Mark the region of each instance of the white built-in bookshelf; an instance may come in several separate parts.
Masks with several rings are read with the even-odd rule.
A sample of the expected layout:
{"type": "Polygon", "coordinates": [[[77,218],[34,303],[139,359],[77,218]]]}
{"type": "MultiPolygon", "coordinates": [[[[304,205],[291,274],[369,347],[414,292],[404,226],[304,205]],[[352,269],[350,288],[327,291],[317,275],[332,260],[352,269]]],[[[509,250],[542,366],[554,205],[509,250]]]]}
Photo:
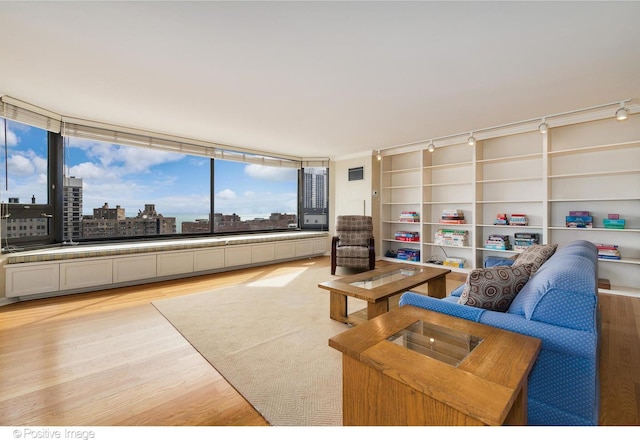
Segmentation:
{"type": "Polygon", "coordinates": [[[544,135],[533,129],[479,140],[474,147],[461,143],[437,146],[435,152],[429,152],[426,145],[399,151],[387,150],[381,159],[381,256],[402,248],[421,250],[420,260],[414,263],[430,265],[430,259],[444,260],[447,256],[466,259],[465,267],[451,270],[463,272],[482,266],[485,257],[492,255],[512,256],[520,251],[487,249],[485,242],[490,234],[509,235],[513,242],[515,232],[539,234],[541,243],[556,243],[561,246],[578,239],[599,243],[618,245],[622,260],[599,260],[599,278],[609,279],[611,286],[608,292],[640,295],[640,114],[633,114],[624,123],[611,118],[554,127],[544,135]],[[464,246],[446,246],[433,242],[438,229],[452,229],[468,232],[468,244],[464,246]],[[593,219],[593,228],[567,228],[564,219],[571,211],[589,211],[593,219]],[[494,225],[497,213],[510,215],[516,213],[527,214],[528,226],[494,225]],[[440,224],[442,210],[458,210],[464,212],[465,224],[440,224]],[[611,213],[619,214],[626,222],[624,229],[606,229],[602,221],[611,213]],[[395,239],[398,231],[420,232],[420,242],[407,242],[395,239]],[[415,211],[421,220],[415,223],[400,222],[402,211],[415,211]]]}

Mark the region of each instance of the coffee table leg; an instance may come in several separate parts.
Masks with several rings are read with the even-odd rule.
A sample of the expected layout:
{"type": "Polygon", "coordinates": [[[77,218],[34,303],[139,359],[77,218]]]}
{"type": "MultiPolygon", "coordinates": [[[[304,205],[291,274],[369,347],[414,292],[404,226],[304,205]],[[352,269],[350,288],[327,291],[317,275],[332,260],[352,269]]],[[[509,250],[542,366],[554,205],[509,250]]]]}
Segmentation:
{"type": "Polygon", "coordinates": [[[389,303],[388,298],[374,303],[368,303],[367,308],[367,320],[370,320],[376,317],[389,311],[389,303]]]}
{"type": "Polygon", "coordinates": [[[347,299],[346,295],[339,294],[334,291],[330,291],[330,318],[341,322],[348,323],[347,310],[347,299]]]}
{"type": "Polygon", "coordinates": [[[428,296],[441,299],[446,297],[446,276],[440,276],[440,277],[432,279],[427,282],[428,288],[428,296]]]}

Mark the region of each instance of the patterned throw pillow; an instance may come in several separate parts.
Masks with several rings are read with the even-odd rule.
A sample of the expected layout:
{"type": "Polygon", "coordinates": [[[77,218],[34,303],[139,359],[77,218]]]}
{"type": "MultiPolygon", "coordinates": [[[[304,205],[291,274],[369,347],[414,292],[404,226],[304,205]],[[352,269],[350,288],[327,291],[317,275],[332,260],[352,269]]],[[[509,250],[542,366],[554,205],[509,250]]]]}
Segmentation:
{"type": "Polygon", "coordinates": [[[458,302],[460,304],[501,312],[507,312],[512,301],[527,282],[532,272],[533,265],[529,264],[515,266],[505,266],[471,270],[468,276],[461,296],[458,302]]]}
{"type": "Polygon", "coordinates": [[[536,272],[555,252],[557,248],[558,244],[549,244],[545,245],[533,245],[525,249],[518,257],[512,266],[515,267],[522,265],[529,264],[533,264],[532,274],[536,272]]]}

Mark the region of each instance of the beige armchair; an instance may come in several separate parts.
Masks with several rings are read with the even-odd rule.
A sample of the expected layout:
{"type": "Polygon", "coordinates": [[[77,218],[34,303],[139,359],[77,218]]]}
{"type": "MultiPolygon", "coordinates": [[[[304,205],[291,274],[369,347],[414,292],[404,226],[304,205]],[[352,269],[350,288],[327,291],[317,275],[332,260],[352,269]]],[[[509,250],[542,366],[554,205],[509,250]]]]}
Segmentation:
{"type": "Polygon", "coordinates": [[[331,261],[331,274],[335,275],[337,266],[352,268],[360,268],[370,270],[375,269],[375,253],[372,217],[359,215],[347,215],[343,216],[337,216],[336,223],[336,235],[332,238],[331,261]]]}

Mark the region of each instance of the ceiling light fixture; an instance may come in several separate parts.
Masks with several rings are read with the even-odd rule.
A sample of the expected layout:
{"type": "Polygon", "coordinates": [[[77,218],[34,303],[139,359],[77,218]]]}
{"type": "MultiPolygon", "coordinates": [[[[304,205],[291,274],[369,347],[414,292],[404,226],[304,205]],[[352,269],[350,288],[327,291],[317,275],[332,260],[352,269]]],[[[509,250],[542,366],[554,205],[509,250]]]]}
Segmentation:
{"type": "Polygon", "coordinates": [[[469,137],[468,140],[468,144],[471,146],[475,146],[476,144],[476,140],[474,136],[473,137],[473,132],[471,132],[469,137]]]}
{"type": "Polygon", "coordinates": [[[378,150],[377,155],[377,159],[379,162],[382,158],[380,151],[381,150],[378,150]]]}
{"type": "Polygon", "coordinates": [[[541,134],[544,134],[548,132],[549,127],[547,123],[545,118],[542,118],[542,121],[539,126],[538,129],[541,134]]]}
{"type": "Polygon", "coordinates": [[[435,144],[434,146],[433,141],[430,141],[430,142],[428,146],[428,151],[432,153],[435,151],[435,144]]]}
{"type": "Polygon", "coordinates": [[[623,121],[627,119],[628,117],[628,111],[625,107],[625,102],[623,101],[621,102],[620,103],[620,107],[616,112],[616,119],[619,121],[623,121]]]}

